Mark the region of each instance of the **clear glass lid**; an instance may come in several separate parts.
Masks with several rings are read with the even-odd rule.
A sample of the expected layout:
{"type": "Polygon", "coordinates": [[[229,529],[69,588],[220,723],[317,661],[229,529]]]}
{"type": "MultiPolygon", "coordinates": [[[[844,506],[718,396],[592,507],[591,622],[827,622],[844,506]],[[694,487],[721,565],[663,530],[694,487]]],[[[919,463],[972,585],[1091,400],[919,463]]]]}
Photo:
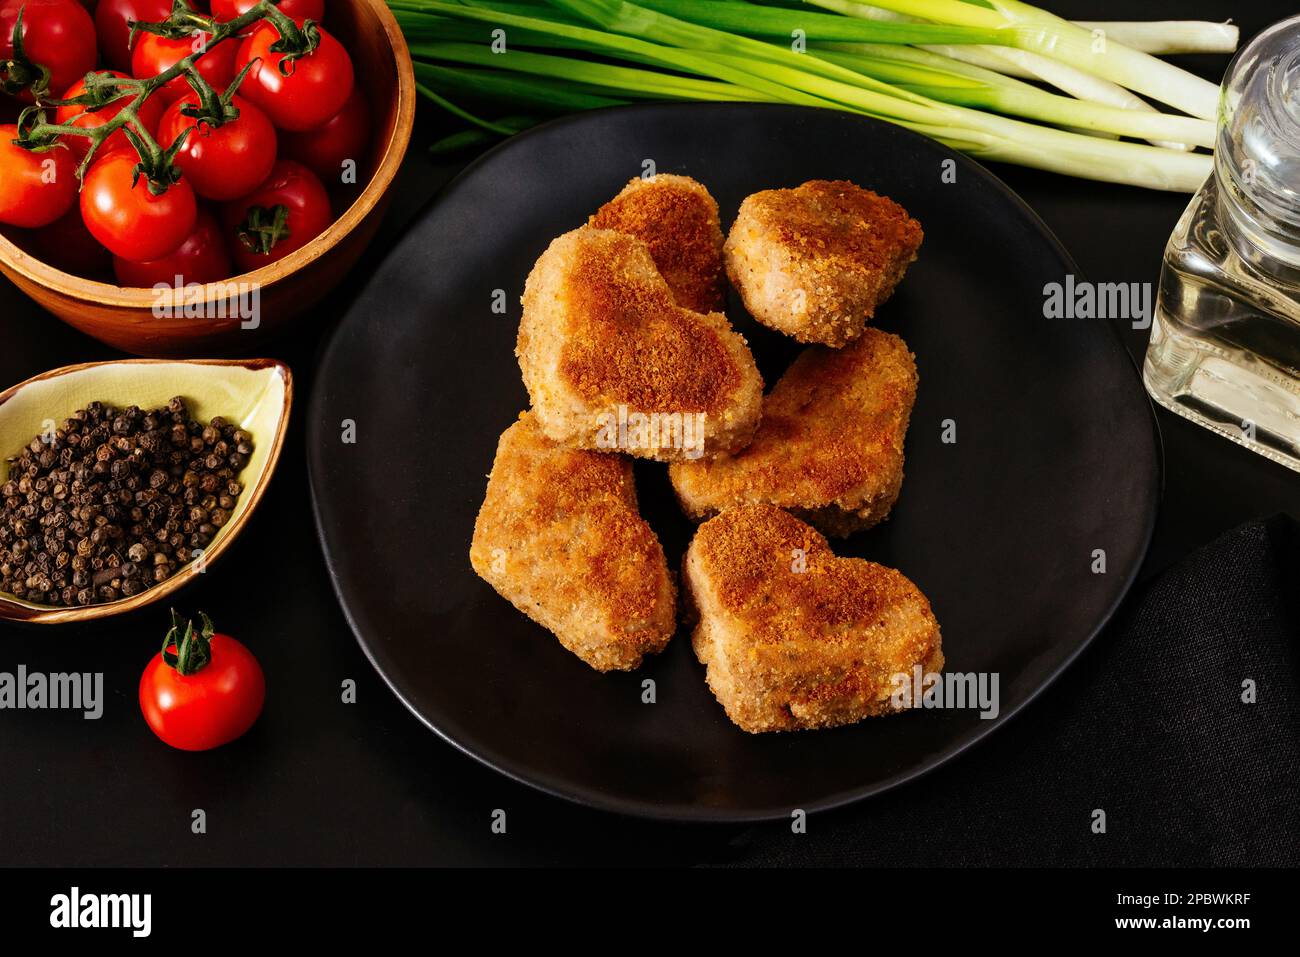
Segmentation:
{"type": "Polygon", "coordinates": [[[1261,255],[1300,265],[1300,15],[1272,25],[1238,53],[1230,66],[1222,88],[1215,165],[1228,215],[1261,255]]]}

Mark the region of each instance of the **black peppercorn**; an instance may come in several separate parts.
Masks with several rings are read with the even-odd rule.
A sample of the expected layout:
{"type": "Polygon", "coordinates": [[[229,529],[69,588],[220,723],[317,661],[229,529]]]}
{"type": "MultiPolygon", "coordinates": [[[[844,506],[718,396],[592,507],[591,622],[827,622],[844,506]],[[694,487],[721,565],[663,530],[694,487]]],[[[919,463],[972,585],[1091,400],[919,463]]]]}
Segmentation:
{"type": "Polygon", "coordinates": [[[236,477],[253,451],[251,435],[217,417],[204,424],[191,419],[183,398],[175,397],[162,410],[116,409],[95,401],[74,413],[55,430],[36,437],[8,461],[8,473],[0,484],[0,590],[36,603],[87,605],[133,595],[170,577],[227,524],[242,488],[236,477]]]}

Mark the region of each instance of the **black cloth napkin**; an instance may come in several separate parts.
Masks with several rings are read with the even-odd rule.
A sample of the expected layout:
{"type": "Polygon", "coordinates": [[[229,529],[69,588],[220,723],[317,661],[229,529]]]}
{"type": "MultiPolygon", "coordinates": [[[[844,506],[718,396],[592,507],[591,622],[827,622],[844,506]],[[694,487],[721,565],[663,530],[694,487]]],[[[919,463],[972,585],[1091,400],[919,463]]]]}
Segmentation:
{"type": "Polygon", "coordinates": [[[849,809],[811,818],[806,835],[794,834],[783,824],[746,831],[731,847],[737,865],[900,865],[1295,866],[1300,861],[1300,527],[1288,517],[1248,523],[1206,546],[1131,595],[1118,617],[1054,686],[986,742],[929,776],[849,809]],[[1105,811],[1105,834],[1092,832],[1094,809],[1105,811]],[[1256,702],[1243,704],[1243,681],[1254,681],[1256,702]]]}

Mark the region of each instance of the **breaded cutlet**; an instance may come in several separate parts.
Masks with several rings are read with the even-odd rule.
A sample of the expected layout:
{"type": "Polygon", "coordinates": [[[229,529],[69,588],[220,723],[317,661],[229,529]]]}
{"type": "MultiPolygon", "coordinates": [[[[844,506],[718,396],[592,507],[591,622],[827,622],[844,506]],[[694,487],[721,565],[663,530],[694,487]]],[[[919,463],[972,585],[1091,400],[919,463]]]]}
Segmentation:
{"type": "Polygon", "coordinates": [[[633,178],[616,197],[601,207],[588,221],[590,226],[626,233],[640,238],[647,244],[652,259],[667,283],[678,305],[702,313],[723,311],[725,300],[722,255],[723,240],[717,203],[705,187],[693,178],[674,174],[658,174],[651,178],[633,178]]]}
{"type": "Polygon", "coordinates": [[[563,444],[667,461],[713,455],[744,447],[756,429],[761,409],[762,381],[744,338],[734,331],[722,313],[697,313],[676,305],[644,242],[628,234],[586,226],[556,238],[538,260],[526,282],[516,352],[539,425],[548,436],[563,444]],[[611,428],[611,424],[632,420],[630,428],[611,428]]]}
{"type": "Polygon", "coordinates": [[[723,512],[699,527],[683,561],[683,590],[697,620],[691,641],[697,657],[705,665],[708,684],[731,720],[748,732],[809,729],[837,726],[902,709],[907,701],[894,701],[900,675],[912,676],[914,666],[921,665],[924,673],[939,672],[944,664],[939,626],[923,593],[900,572],[862,559],[836,557],[818,531],[772,505],[748,505],[723,512]]]}
{"type": "Polygon", "coordinates": [[[672,463],[669,473],[682,510],[696,521],[741,504],[763,502],[783,507],[828,535],[845,536],[885,520],[898,496],[903,479],[904,443],[918,382],[914,358],[902,338],[870,327],[841,350],[813,345],[800,354],[764,400],[761,423],[750,445],[735,453],[706,461],[672,463]]]}
{"type": "Polygon", "coordinates": [[[483,505],[477,517],[469,555],[474,570],[517,609],[556,635],[563,646],[598,671],[629,670],[639,666],[644,656],[662,651],[676,627],[675,584],[656,534],[639,513],[631,464],[623,457],[561,447],[542,434],[532,413],[524,413],[500,438],[483,505]]]}
{"type": "Polygon", "coordinates": [[[793,189],[765,190],[745,198],[724,245],[725,270],[751,315],[761,323],[806,343],[818,343],[838,348],[860,335],[878,307],[891,295],[916,255],[923,238],[922,228],[897,202],[849,182],[814,180],[793,189]]]}

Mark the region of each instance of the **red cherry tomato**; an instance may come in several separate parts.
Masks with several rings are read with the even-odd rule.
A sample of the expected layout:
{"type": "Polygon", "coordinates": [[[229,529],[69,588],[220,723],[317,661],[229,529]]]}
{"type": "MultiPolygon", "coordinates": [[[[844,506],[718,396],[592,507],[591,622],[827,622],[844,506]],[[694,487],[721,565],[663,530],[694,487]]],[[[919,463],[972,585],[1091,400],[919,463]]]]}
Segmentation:
{"type": "Polygon", "coordinates": [[[265,180],[275,162],[277,136],[271,122],[259,108],[237,95],[232,98],[232,105],[240,112],[238,117],[215,128],[205,124],[196,127],[194,119],[181,112],[184,105],[198,106],[198,97],[192,93],[170,104],[163,118],[159,130],[160,142],[170,144],[186,130],[191,130],[174,160],[199,196],[220,201],[235,199],[250,192],[265,180]]]}
{"type": "Polygon", "coordinates": [[[131,71],[130,21],[161,22],[171,14],[172,0],[99,0],[94,13],[95,28],[100,51],[108,66],[123,71],[131,71]]]}
{"type": "MultiPolygon", "coordinates": [[[[279,11],[300,22],[306,18],[321,22],[324,16],[324,0],[283,0],[278,5],[279,11]]],[[[260,0],[212,0],[211,13],[220,22],[226,22],[244,14],[260,0]]]]}
{"type": "Polygon", "coordinates": [[[17,126],[3,123],[0,127],[0,223],[26,228],[38,228],[54,222],[70,209],[76,197],[77,185],[74,159],[68,150],[57,147],[41,152],[34,152],[12,143],[17,135],[17,126]]]}
{"type": "Polygon", "coordinates": [[[283,55],[269,51],[271,47],[280,37],[272,24],[264,22],[258,24],[240,47],[235,63],[235,73],[251,62],[255,63],[240,88],[241,94],[261,107],[278,128],[293,131],[304,131],[320,126],[342,109],[352,90],[354,77],[351,60],[343,46],[331,35],[321,28],[319,44],[313,52],[285,65],[287,76],[279,72],[283,55]]]}
{"type": "Polygon", "coordinates": [[[113,257],[113,267],[120,286],[151,288],[161,283],[169,287],[182,286],[194,283],[200,284],[219,281],[230,277],[234,272],[221,228],[211,212],[202,208],[198,211],[194,229],[175,251],[157,260],[141,262],[131,262],[117,257],[113,257]]]}
{"type": "Polygon", "coordinates": [[[78,207],[74,203],[64,215],[49,225],[34,232],[32,244],[33,251],[41,260],[66,272],[85,277],[97,276],[108,271],[112,263],[112,256],[90,233],[85,224],[78,207]]]}
{"type": "Polygon", "coordinates": [[[180,624],[173,613],[174,626],[168,635],[166,648],[150,661],[141,678],[139,693],[140,708],[150,729],[165,743],[180,750],[199,751],[215,748],[241,737],[256,721],[265,703],[265,678],[259,663],[247,647],[228,635],[213,633],[210,621],[202,615],[202,632],[191,632],[189,641],[184,640],[189,623],[180,624]]]}
{"type": "MultiPolygon", "coordinates": [[[[13,31],[20,12],[23,20],[22,39],[24,57],[33,64],[45,67],[50,73],[46,96],[55,96],[93,68],[96,61],[95,31],[93,22],[85,8],[74,0],[0,0],[0,61],[13,58],[13,31]]],[[[26,102],[34,101],[29,89],[23,91],[18,98],[26,102]]]]}
{"type": "Polygon", "coordinates": [[[82,215],[91,233],[116,256],[132,261],[146,261],[160,258],[174,251],[193,230],[197,213],[196,202],[192,188],[182,179],[155,197],[142,174],[133,186],[134,168],[139,159],[133,153],[117,151],[95,160],[85,177],[80,199],[82,215]]]}
{"type": "Polygon", "coordinates": [[[276,261],[305,245],[327,228],[332,219],[328,194],[316,176],[302,164],[288,160],[278,160],[267,179],[253,192],[223,206],[223,220],[235,261],[242,271],[251,271],[276,261]],[[277,207],[283,207],[278,229],[271,228],[276,222],[277,207]]]}
{"type": "Polygon", "coordinates": [[[342,181],[345,161],[354,161],[358,183],[369,157],[370,146],[368,139],[370,128],[369,108],[359,88],[355,85],[352,93],[340,112],[320,126],[303,132],[284,134],[281,138],[281,155],[301,162],[318,175],[327,187],[338,186],[342,181]]]}
{"type": "MultiPolygon", "coordinates": [[[[173,40],[153,34],[142,33],[138,35],[132,53],[131,68],[133,77],[147,79],[162,73],[179,61],[198,51],[211,35],[200,32],[199,36],[173,40]]],[[[196,62],[200,75],[219,92],[224,91],[233,80],[236,73],[234,62],[239,48],[235,38],[215,45],[196,62]]],[[[169,103],[191,92],[192,88],[183,74],[172,79],[155,94],[169,103]]]]}
{"type": "MultiPolygon", "coordinates": [[[[93,129],[103,125],[115,116],[132,101],[133,95],[127,95],[96,111],[89,112],[81,105],[59,106],[55,118],[58,124],[69,124],[85,129],[93,129]]],[[[163,111],[163,105],[156,96],[145,99],[137,112],[139,122],[131,124],[136,130],[142,125],[150,135],[156,134],[163,111]]],[[[78,162],[83,158],[90,145],[89,138],[75,135],[65,135],[61,139],[73,152],[78,162]]],[[[99,155],[118,149],[131,149],[130,143],[122,130],[117,130],[101,145],[99,155]]],[[[84,79],[80,79],[69,88],[60,98],[69,99],[84,93],[86,89],[84,79]]],[[[114,71],[103,71],[119,78],[126,78],[127,74],[114,71]]]]}

